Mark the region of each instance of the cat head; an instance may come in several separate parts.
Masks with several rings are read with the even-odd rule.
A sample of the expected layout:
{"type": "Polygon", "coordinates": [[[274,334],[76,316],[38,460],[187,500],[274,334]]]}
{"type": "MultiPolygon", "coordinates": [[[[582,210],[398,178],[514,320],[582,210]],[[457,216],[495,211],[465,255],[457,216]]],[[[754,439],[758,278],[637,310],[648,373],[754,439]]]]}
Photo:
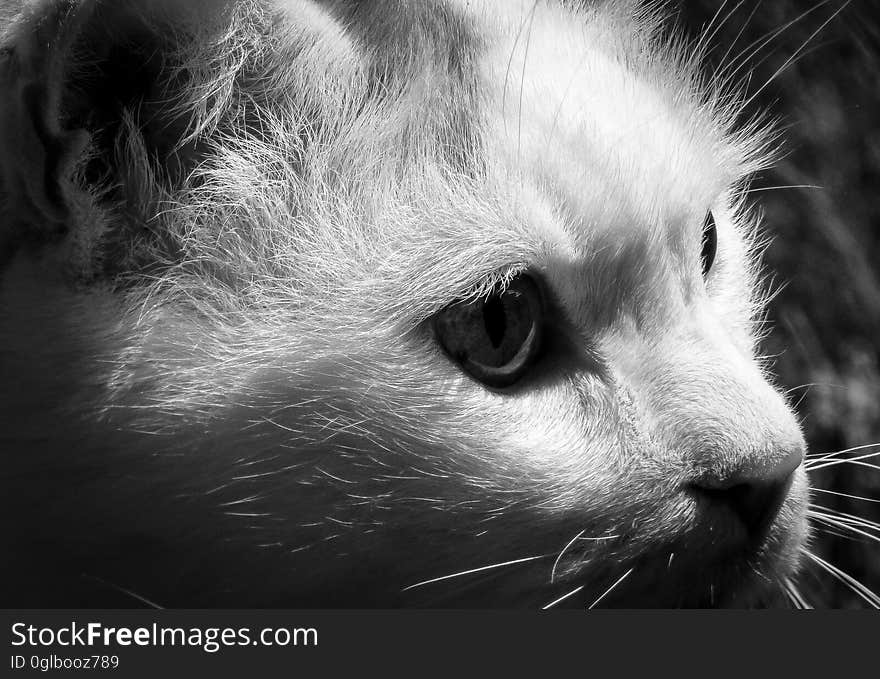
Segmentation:
{"type": "Polygon", "coordinates": [[[26,388],[2,394],[4,410],[26,414],[4,437],[26,456],[21,472],[52,477],[22,500],[58,526],[57,546],[78,532],[91,535],[85,546],[67,548],[70,558],[165,603],[300,605],[543,605],[568,594],[567,603],[589,603],[616,581],[612,606],[752,604],[794,573],[805,534],[804,445],[797,422],[756,355],[756,327],[763,300],[755,256],[757,220],[744,201],[747,177],[765,162],[768,136],[757,123],[745,123],[731,90],[702,80],[694,49],[671,36],[654,14],[633,3],[249,2],[152,3],[32,2],[6,35],[2,67],[2,245],[7,263],[1,304],[15,323],[3,332],[6,354],[26,388]],[[57,423],[39,446],[33,444],[45,416],[57,423]],[[106,555],[124,543],[125,562],[108,566],[106,555]],[[88,469],[87,493],[68,482],[88,469]]]}

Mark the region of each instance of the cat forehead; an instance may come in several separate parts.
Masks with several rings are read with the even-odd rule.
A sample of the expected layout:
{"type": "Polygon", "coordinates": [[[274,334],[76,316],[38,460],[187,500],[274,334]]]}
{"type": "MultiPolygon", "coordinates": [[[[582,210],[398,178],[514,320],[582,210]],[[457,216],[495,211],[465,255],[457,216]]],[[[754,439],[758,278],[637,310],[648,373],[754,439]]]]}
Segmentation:
{"type": "Polygon", "coordinates": [[[489,37],[478,63],[488,100],[487,147],[507,167],[512,167],[546,190],[563,211],[576,220],[599,226],[625,219],[629,223],[652,225],[678,223],[695,211],[705,211],[740,172],[739,161],[708,106],[701,106],[690,64],[676,63],[675,54],[646,56],[637,43],[651,39],[638,34],[649,29],[634,19],[593,12],[580,16],[543,3],[514,4],[506,18],[485,13],[480,22],[489,37]],[[625,29],[634,34],[635,46],[619,42],[621,21],[629,21],[625,29]]]}
{"type": "Polygon", "coordinates": [[[423,146],[450,149],[449,155],[467,157],[469,149],[461,148],[477,137],[481,169],[504,185],[503,173],[517,186],[525,182],[544,189],[549,199],[577,221],[598,225],[624,220],[631,224],[673,224],[709,207],[730,183],[744,174],[748,149],[725,133],[732,112],[710,104],[698,78],[695,61],[685,51],[660,37],[660,21],[634,2],[613,0],[597,3],[563,2],[559,0],[445,0],[396,6],[396,12],[381,12],[386,3],[329,3],[328,10],[344,22],[351,36],[366,52],[375,72],[392,72],[406,81],[407,105],[419,112],[392,120],[390,126],[404,124],[412,137],[426,136],[423,146]]]}
{"type": "Polygon", "coordinates": [[[404,92],[402,116],[393,103],[387,117],[378,121],[377,137],[407,136],[402,143],[448,150],[447,157],[468,157],[472,140],[478,136],[483,167],[531,174],[533,182],[554,186],[575,213],[597,207],[585,186],[630,206],[644,215],[710,202],[731,180],[743,175],[748,147],[725,133],[734,112],[708,103],[688,52],[660,37],[660,22],[637,2],[616,0],[593,3],[556,0],[443,0],[420,3],[330,1],[314,4],[298,0],[278,0],[293,23],[311,25],[319,43],[348,44],[334,55],[333,63],[342,64],[346,53],[366,71],[374,89],[404,92]]]}
{"type": "Polygon", "coordinates": [[[447,223],[432,226],[461,234],[446,250],[472,248],[457,259],[485,266],[517,261],[540,265],[561,258],[567,261],[622,258],[649,275],[652,252],[679,257],[697,241],[704,217],[743,171],[743,155],[723,132],[725,124],[700,98],[693,65],[650,44],[656,28],[620,3],[606,3],[601,10],[573,12],[561,3],[526,3],[462,2],[450,4],[473,19],[474,37],[467,45],[481,96],[471,114],[478,119],[487,182],[474,190],[490,194],[488,207],[484,197],[459,205],[460,217],[445,212],[447,223]],[[632,40],[620,41],[623,30],[632,40]]]}

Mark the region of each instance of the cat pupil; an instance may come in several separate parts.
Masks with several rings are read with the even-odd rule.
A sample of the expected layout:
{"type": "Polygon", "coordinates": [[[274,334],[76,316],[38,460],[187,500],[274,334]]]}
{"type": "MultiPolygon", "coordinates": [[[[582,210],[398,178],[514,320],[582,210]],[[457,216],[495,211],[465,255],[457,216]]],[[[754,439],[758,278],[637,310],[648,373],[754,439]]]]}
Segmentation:
{"type": "Polygon", "coordinates": [[[484,304],[483,309],[483,318],[486,331],[493,348],[498,349],[503,342],[507,327],[507,319],[504,304],[499,296],[489,298],[484,304]]]}
{"type": "Polygon", "coordinates": [[[715,259],[717,251],[717,233],[715,220],[711,212],[708,212],[703,228],[701,257],[702,265],[702,273],[704,277],[708,274],[711,269],[715,259]]]}

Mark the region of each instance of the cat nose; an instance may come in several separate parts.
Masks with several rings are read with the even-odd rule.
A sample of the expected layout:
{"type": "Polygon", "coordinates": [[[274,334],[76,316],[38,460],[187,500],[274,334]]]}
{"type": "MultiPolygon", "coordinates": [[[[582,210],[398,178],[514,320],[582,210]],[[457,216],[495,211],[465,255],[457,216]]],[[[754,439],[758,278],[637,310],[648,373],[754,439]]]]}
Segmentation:
{"type": "Polygon", "coordinates": [[[765,536],[784,501],[792,484],[794,473],[804,459],[803,448],[798,447],[791,451],[782,459],[770,465],[743,469],[729,476],[719,477],[706,476],[691,484],[691,489],[714,504],[727,506],[744,524],[751,539],[760,540],[765,536]]]}

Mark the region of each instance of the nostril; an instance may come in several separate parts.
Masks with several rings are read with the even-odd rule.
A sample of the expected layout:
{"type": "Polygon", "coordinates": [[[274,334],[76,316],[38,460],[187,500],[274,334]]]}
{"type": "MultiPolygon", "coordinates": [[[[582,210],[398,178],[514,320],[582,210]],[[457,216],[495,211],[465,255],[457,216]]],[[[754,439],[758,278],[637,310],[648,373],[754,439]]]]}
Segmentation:
{"type": "Polygon", "coordinates": [[[746,527],[751,538],[758,541],[765,536],[784,501],[792,484],[794,473],[803,460],[803,450],[799,449],[771,466],[747,469],[725,478],[705,478],[690,485],[691,489],[716,504],[725,505],[734,512],[746,527]]]}

